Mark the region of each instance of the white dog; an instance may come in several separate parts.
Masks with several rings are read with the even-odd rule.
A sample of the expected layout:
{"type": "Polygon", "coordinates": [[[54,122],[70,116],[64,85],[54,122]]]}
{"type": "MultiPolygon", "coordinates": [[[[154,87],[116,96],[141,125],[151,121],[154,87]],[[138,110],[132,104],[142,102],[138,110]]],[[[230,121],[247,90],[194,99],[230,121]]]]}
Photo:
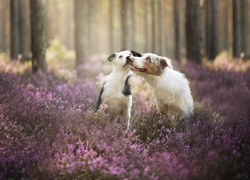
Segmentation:
{"type": "Polygon", "coordinates": [[[129,62],[131,65],[131,70],[135,72],[144,77],[144,78],[148,83],[151,86],[153,94],[156,100],[156,104],[157,108],[161,113],[169,116],[170,117],[177,117],[181,118],[192,113],[194,104],[189,85],[189,83],[184,74],[174,70],[171,63],[171,60],[165,57],[162,57],[155,54],[150,53],[146,53],[139,57],[130,57],[129,62]]]}
{"type": "Polygon", "coordinates": [[[140,54],[134,51],[130,51],[126,50],[127,51],[123,51],[116,53],[115,53],[109,56],[105,63],[111,63],[113,66],[113,70],[110,75],[106,76],[102,87],[100,93],[96,106],[96,112],[101,104],[107,104],[108,106],[107,110],[110,114],[112,118],[116,118],[120,116],[121,115],[123,119],[127,121],[127,130],[129,130],[130,124],[130,119],[131,113],[130,113],[132,105],[132,98],[130,86],[129,81],[129,79],[132,74],[129,63],[128,64],[129,57],[137,56],[141,56],[140,54]]]}

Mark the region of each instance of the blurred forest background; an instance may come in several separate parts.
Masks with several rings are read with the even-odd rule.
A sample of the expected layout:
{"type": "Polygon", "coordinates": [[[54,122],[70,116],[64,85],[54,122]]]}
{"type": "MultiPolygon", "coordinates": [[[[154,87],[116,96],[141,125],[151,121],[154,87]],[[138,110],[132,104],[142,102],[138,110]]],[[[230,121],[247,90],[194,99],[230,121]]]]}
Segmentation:
{"type": "Polygon", "coordinates": [[[250,38],[249,34],[250,30],[250,0],[185,0],[88,0],[21,0],[1,0],[0,7],[0,52],[8,54],[13,59],[20,59],[24,60],[31,59],[33,54],[33,72],[39,69],[46,70],[46,63],[35,63],[34,59],[39,59],[36,61],[45,61],[45,56],[46,48],[50,47],[53,42],[72,52],[71,59],[75,60],[74,63],[76,67],[87,61],[91,55],[103,54],[108,55],[115,51],[120,51],[126,49],[132,49],[142,53],[145,52],[151,52],[177,60],[185,58],[199,63],[204,59],[213,60],[221,51],[226,51],[234,57],[246,59],[250,57],[250,38]],[[41,30],[35,31],[35,27],[41,30]]]}

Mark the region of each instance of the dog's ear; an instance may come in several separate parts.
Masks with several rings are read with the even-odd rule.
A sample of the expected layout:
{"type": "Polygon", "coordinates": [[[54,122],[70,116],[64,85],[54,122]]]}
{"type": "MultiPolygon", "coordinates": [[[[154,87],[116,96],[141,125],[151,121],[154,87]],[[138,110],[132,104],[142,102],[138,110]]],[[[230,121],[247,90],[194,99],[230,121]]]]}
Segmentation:
{"type": "Polygon", "coordinates": [[[143,56],[139,53],[133,50],[129,51],[133,54],[133,56],[137,57],[141,57],[143,56]]]}
{"type": "Polygon", "coordinates": [[[173,68],[171,62],[171,60],[167,58],[163,57],[160,59],[160,67],[161,65],[162,69],[166,69],[164,68],[168,67],[172,69],[173,68]]]}
{"type": "Polygon", "coordinates": [[[116,55],[114,52],[113,54],[108,57],[104,62],[105,63],[112,62],[114,59],[116,55]]]}
{"type": "Polygon", "coordinates": [[[160,61],[160,65],[162,69],[165,69],[168,65],[165,59],[161,59],[160,61]]]}

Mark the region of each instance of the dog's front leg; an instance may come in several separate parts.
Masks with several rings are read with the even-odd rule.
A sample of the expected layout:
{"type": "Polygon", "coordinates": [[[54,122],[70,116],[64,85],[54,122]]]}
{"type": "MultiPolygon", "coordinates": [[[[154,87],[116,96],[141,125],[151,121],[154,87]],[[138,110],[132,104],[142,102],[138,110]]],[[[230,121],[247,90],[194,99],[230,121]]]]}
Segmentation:
{"type": "Polygon", "coordinates": [[[130,119],[131,121],[130,113],[129,113],[127,121],[127,131],[129,131],[130,127],[130,119]]]}
{"type": "Polygon", "coordinates": [[[131,123],[131,115],[132,101],[132,95],[130,95],[129,98],[127,109],[126,113],[127,127],[127,131],[131,130],[130,129],[131,123]]]}
{"type": "Polygon", "coordinates": [[[124,114],[124,118],[127,122],[127,131],[129,131],[131,124],[131,106],[129,106],[124,114]]]}
{"type": "Polygon", "coordinates": [[[123,121],[126,122],[127,122],[127,131],[129,131],[130,127],[130,122],[131,124],[130,120],[131,118],[130,111],[128,108],[127,110],[123,112],[123,121]]]}
{"type": "Polygon", "coordinates": [[[131,112],[131,106],[129,102],[126,106],[124,105],[121,111],[122,120],[123,122],[127,122],[127,130],[129,130],[130,126],[130,121],[131,115],[130,110],[131,112]]]}

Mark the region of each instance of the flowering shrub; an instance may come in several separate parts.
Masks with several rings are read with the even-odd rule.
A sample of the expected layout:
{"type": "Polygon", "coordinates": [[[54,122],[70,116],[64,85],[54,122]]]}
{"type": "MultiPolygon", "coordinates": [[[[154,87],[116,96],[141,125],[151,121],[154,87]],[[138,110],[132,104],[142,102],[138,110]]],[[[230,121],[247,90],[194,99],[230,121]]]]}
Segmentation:
{"type": "Polygon", "coordinates": [[[23,74],[5,71],[0,66],[0,175],[0,179],[249,179],[250,173],[250,126],[249,122],[250,96],[249,70],[244,73],[227,72],[222,70],[215,71],[188,63],[184,69],[191,83],[191,87],[196,104],[194,114],[174,124],[167,118],[157,113],[156,109],[147,86],[144,81],[136,76],[132,78],[133,99],[132,116],[132,128],[131,132],[126,132],[126,122],[117,123],[105,113],[105,106],[97,112],[93,111],[100,87],[90,79],[79,79],[69,82],[55,78],[52,74],[47,76],[44,80],[27,72],[23,74]]]}
{"type": "Polygon", "coordinates": [[[194,66],[196,65],[192,65],[188,64],[186,70],[190,78],[192,80],[192,84],[195,90],[193,92],[195,99],[201,102],[212,104],[215,109],[220,113],[225,116],[229,118],[237,118],[240,116],[248,116],[249,111],[250,107],[250,100],[249,96],[250,92],[250,87],[248,83],[248,78],[250,70],[248,70],[245,74],[232,72],[222,71],[223,70],[215,71],[199,67],[194,66]],[[197,69],[200,68],[200,70],[197,69]]]}

